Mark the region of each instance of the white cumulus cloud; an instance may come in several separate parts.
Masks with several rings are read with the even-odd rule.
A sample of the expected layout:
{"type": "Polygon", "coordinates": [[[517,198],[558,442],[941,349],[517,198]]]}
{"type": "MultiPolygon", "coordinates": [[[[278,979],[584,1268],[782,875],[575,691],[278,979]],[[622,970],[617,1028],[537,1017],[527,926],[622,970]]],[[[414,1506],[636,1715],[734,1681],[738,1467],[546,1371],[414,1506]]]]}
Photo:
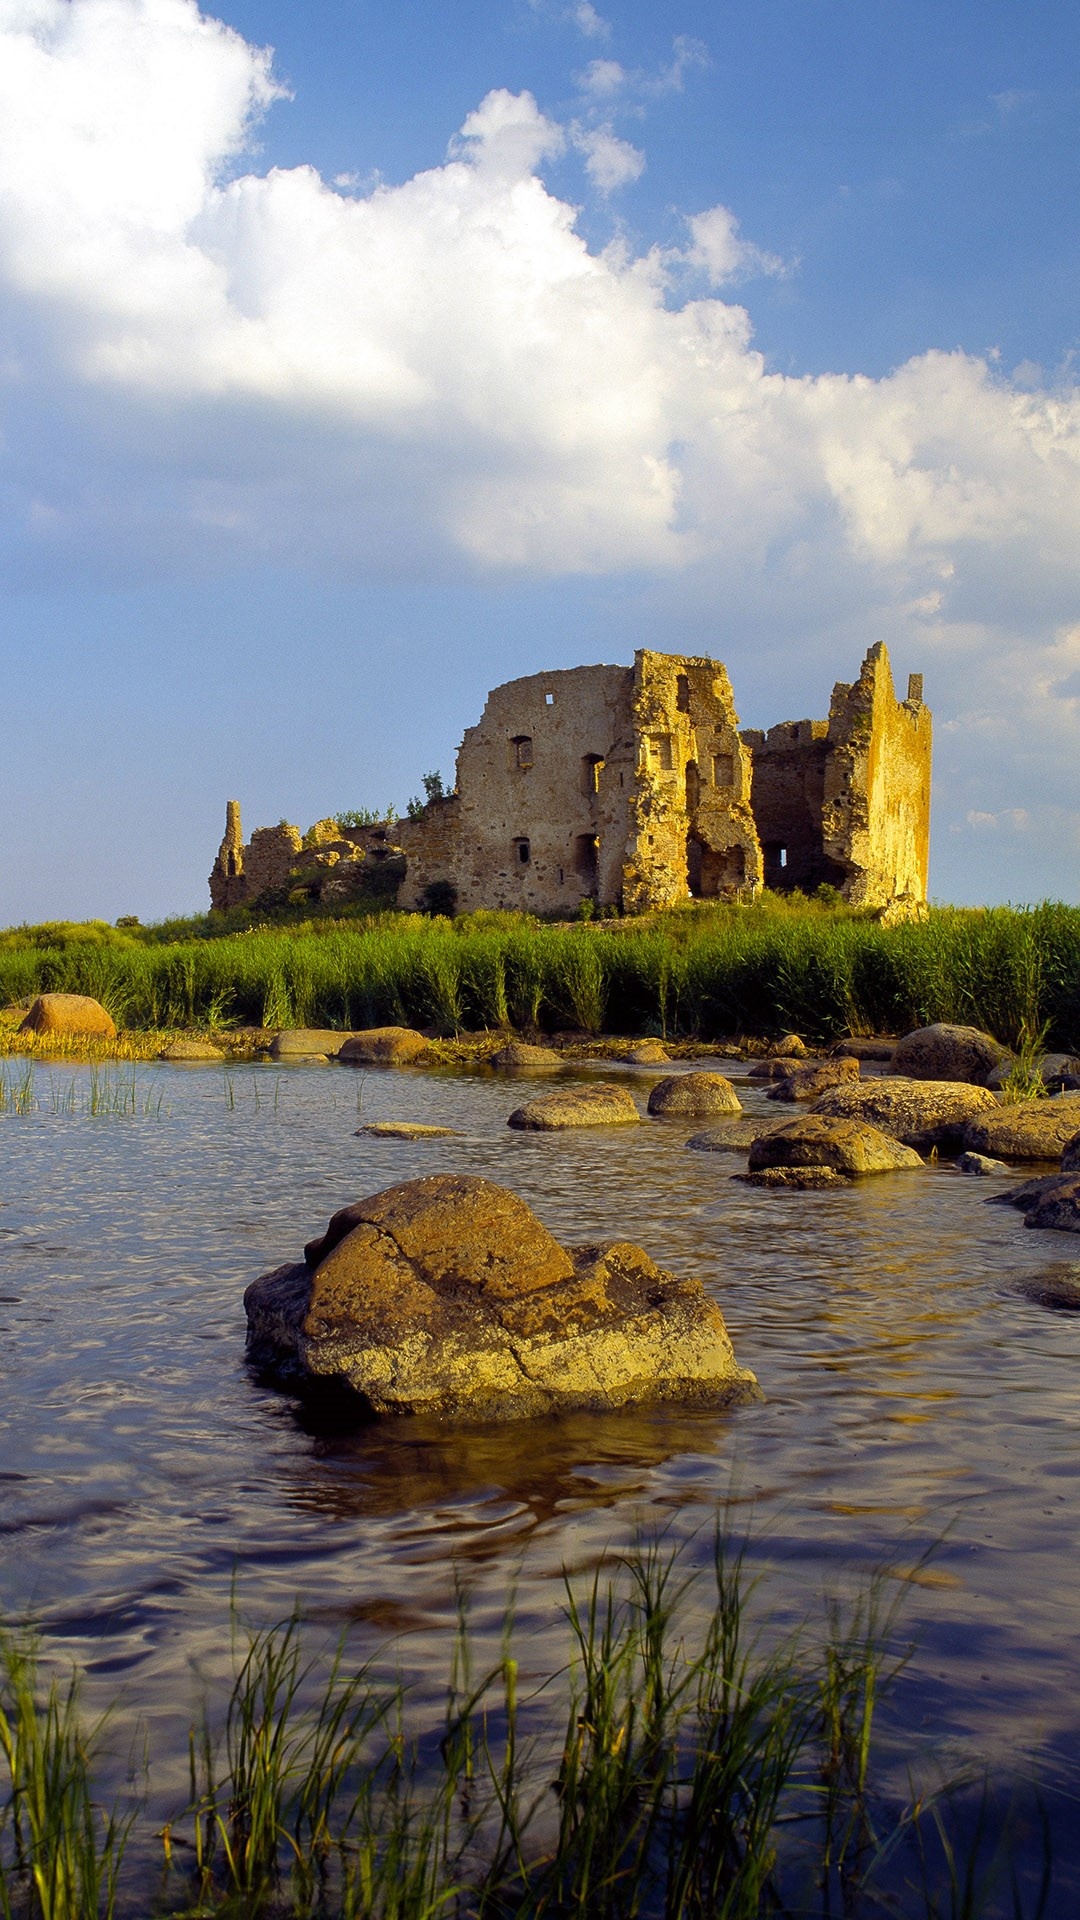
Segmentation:
{"type": "Polygon", "coordinates": [[[584,154],[586,173],[593,184],[604,196],[639,179],[645,168],[645,155],[627,141],[616,135],[609,123],[596,128],[575,128],[573,133],[574,145],[584,154]]]}
{"type": "Polygon", "coordinates": [[[692,244],[686,255],[688,263],[705,271],[711,286],[719,287],[734,280],[758,274],[778,276],[787,272],[784,262],[777,256],[761,249],[740,237],[738,220],[728,208],[718,205],[688,218],[692,244]]]}

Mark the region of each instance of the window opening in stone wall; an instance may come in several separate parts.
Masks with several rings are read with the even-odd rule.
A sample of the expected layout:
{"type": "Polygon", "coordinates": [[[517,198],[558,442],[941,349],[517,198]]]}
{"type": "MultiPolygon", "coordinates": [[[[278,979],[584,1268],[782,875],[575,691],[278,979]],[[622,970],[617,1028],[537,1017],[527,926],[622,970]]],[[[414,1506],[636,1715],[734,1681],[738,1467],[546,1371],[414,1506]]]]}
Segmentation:
{"type": "Polygon", "coordinates": [[[704,898],[733,897],[745,883],[746,875],[745,853],[741,845],[718,850],[712,849],[691,832],[687,840],[687,871],[688,887],[692,896],[704,898]]]}
{"type": "Polygon", "coordinates": [[[547,706],[551,706],[555,704],[555,698],[554,693],[548,691],[545,695],[545,703],[547,706]]]}
{"type": "Polygon", "coordinates": [[[673,766],[672,739],[670,734],[663,733],[647,736],[647,749],[648,763],[651,770],[671,771],[673,766]]]}
{"type": "Polygon", "coordinates": [[[580,881],[590,888],[594,887],[597,879],[599,863],[599,839],[597,835],[578,835],[575,840],[574,846],[575,860],[575,871],[580,881]]]}
{"type": "Polygon", "coordinates": [[[557,870],[558,880],[558,884],[561,888],[564,883],[564,869],[560,866],[557,870]]]}
{"type": "Polygon", "coordinates": [[[734,756],[729,753],[718,753],[713,756],[713,782],[716,787],[729,788],[734,785],[734,756]]]}
{"type": "Polygon", "coordinates": [[[533,743],[531,735],[513,736],[510,742],[510,763],[512,768],[525,769],[531,768],[533,764],[533,743]]]}
{"type": "Polygon", "coordinates": [[[690,705],[690,693],[688,676],[680,673],[677,677],[676,686],[676,699],[677,711],[684,714],[688,714],[690,705]]]}
{"type": "Polygon", "coordinates": [[[236,877],[238,871],[237,862],[237,858],[235,852],[230,852],[228,856],[227,872],[229,877],[236,877]]]}
{"type": "Polygon", "coordinates": [[[530,841],[526,838],[518,838],[514,843],[518,864],[528,864],[530,860],[530,841]]]}
{"type": "Polygon", "coordinates": [[[693,814],[698,806],[700,798],[700,776],[698,766],[695,761],[688,761],[685,772],[685,802],[687,814],[693,814]]]}
{"type": "Polygon", "coordinates": [[[779,865],[781,869],[786,869],[788,861],[788,856],[786,847],[782,846],[779,849],[779,865]]]}
{"type": "Polygon", "coordinates": [[[582,774],[583,790],[586,796],[591,797],[598,795],[600,790],[600,775],[605,763],[603,755],[589,754],[583,757],[582,766],[582,774]]]}

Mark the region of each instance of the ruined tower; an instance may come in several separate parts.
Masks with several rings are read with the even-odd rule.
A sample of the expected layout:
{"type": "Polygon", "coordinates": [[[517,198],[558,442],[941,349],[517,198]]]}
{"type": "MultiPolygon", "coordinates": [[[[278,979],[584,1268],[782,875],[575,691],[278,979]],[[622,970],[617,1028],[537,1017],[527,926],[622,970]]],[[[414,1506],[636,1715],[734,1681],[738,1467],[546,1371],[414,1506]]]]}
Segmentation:
{"type": "Polygon", "coordinates": [[[244,852],[240,805],[238,800],[228,800],[226,804],[226,819],[225,832],[209,880],[212,909],[224,910],[243,897],[244,852]]]}

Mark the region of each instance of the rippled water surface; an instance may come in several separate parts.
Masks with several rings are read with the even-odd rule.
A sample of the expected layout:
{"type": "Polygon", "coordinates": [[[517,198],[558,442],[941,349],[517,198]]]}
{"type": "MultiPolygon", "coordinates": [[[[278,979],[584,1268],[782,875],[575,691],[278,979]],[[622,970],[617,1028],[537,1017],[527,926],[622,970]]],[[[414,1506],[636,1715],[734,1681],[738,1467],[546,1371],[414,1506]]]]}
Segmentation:
{"type": "MultiPolygon", "coordinates": [[[[563,1659],[562,1575],[659,1523],[704,1556],[717,1507],[731,1492],[753,1516],[754,1554],[776,1617],[799,1619],[820,1597],[886,1566],[907,1575],[904,1621],[917,1649],[896,1695],[909,1743],[944,1758],[1035,1762],[1050,1783],[1073,1792],[1080,1564],[1080,1315],[1049,1311],[1020,1291],[1026,1279],[1072,1271],[1070,1236],[1027,1232],[1015,1211],[983,1204],[1000,1183],[962,1177],[946,1166],[871,1179],[843,1192],[768,1194],[733,1181],[739,1157],[687,1151],[690,1122],[538,1137],[507,1130],[522,1087],[487,1073],[355,1072],[331,1067],[139,1070],[136,1115],[79,1112],[88,1075],[67,1065],[37,1070],[38,1111],[0,1114],[0,1514],[3,1614],[29,1614],[89,1671],[91,1688],[121,1699],[148,1724],[156,1763],[183,1793],[187,1726],[202,1683],[227,1669],[230,1591],[252,1621],[278,1619],[294,1605],[377,1646],[402,1634],[402,1658],[420,1677],[444,1672],[456,1574],[471,1586],[477,1632],[494,1631],[513,1584],[521,1641],[538,1671],[563,1659]],[[307,1431],[294,1403],[257,1383],[245,1368],[242,1289],[257,1273],[297,1255],[340,1204],[433,1170],[478,1173],[516,1189],[565,1242],[628,1236],[676,1271],[700,1276],[721,1304],[740,1360],[758,1373],[765,1402],[720,1414],[641,1410],[453,1434],[403,1421],[344,1436],[307,1431]],[[461,1137],[417,1142],[355,1137],[359,1120],[394,1117],[454,1125],[461,1137]]],[[[776,1115],[758,1087],[741,1088],[747,1107],[776,1115]]],[[[629,1075],[643,1102],[651,1077],[629,1075]]]]}

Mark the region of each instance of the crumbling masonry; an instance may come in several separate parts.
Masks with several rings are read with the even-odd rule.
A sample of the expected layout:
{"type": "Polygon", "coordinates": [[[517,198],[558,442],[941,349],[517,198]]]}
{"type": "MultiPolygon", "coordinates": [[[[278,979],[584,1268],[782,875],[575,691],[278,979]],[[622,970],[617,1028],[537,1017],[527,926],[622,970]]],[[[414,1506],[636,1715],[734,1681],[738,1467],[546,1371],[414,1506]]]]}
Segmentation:
{"type": "Polygon", "coordinates": [[[886,648],[880,643],[869,650],[856,683],[835,685],[828,720],[783,722],[766,732],[740,731],[727,671],[713,659],[638,651],[632,667],[593,666],[533,675],[496,688],[459,748],[455,792],[430,802],[417,817],[353,830],[322,820],[303,837],[290,825],[258,830],[244,846],[237,802],[228,803],[226,833],[209,883],[214,908],[306,897],[330,900],[365,890],[374,868],[399,871],[398,906],[514,909],[570,915],[586,900],[634,913],[673,906],[689,898],[749,898],[761,888],[811,891],[827,883],[854,906],[911,908],[926,900],[932,716],[922,702],[922,676],[911,676],[905,701],[895,697],[886,648]]]}

